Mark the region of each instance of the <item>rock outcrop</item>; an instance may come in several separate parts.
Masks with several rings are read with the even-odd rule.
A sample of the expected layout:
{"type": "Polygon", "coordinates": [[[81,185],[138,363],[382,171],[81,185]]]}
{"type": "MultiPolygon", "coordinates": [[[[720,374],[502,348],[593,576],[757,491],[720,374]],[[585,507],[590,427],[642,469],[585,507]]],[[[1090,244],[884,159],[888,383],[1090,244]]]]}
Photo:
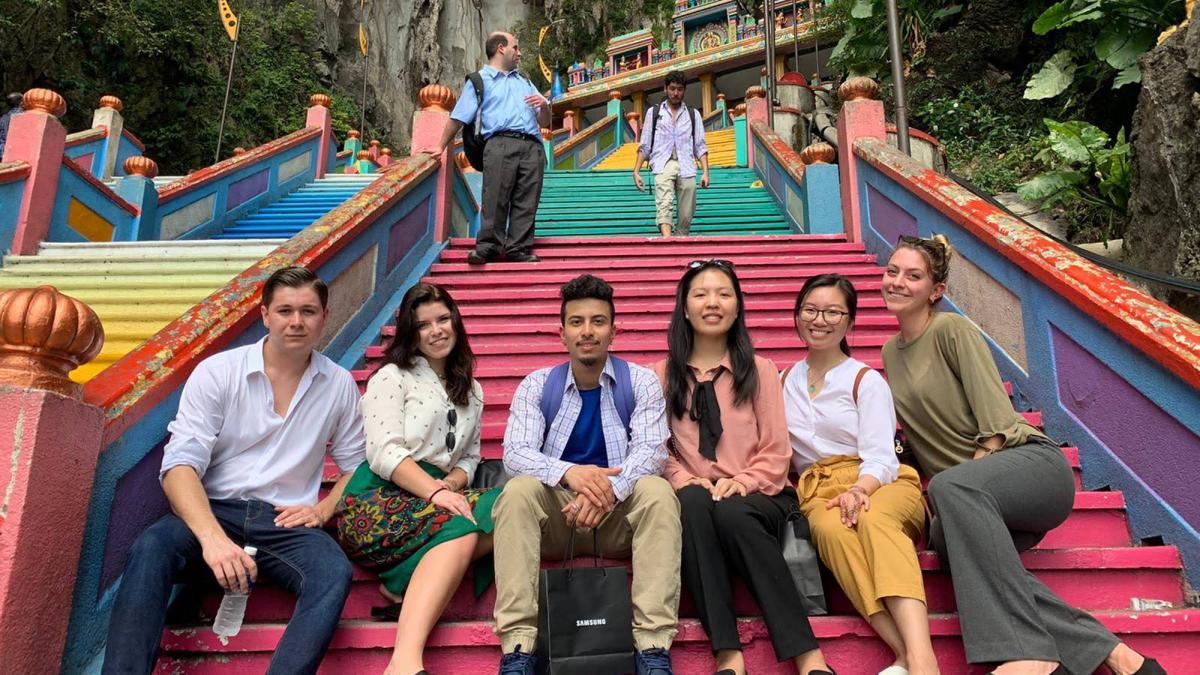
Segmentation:
{"type": "MultiPolygon", "coordinates": [[[[1125,261],[1138,267],[1193,280],[1200,280],[1200,17],[1194,17],[1188,25],[1138,60],[1144,77],[1133,124],[1131,159],[1133,166],[1132,197],[1130,203],[1130,221],[1125,233],[1125,261]]],[[[1153,288],[1152,292],[1182,312],[1200,320],[1200,297],[1153,288]]]]}
{"type": "Polygon", "coordinates": [[[329,80],[342,91],[352,93],[356,101],[362,96],[364,69],[367,83],[367,137],[382,137],[394,147],[401,149],[408,147],[412,113],[416,106],[416,94],[425,83],[444,83],[458,92],[466,74],[485,63],[483,48],[487,33],[496,30],[510,30],[528,14],[524,0],[408,0],[401,2],[366,2],[365,26],[369,45],[365,68],[359,45],[360,0],[305,0],[318,14],[321,32],[320,48],[326,57],[329,80]]]}

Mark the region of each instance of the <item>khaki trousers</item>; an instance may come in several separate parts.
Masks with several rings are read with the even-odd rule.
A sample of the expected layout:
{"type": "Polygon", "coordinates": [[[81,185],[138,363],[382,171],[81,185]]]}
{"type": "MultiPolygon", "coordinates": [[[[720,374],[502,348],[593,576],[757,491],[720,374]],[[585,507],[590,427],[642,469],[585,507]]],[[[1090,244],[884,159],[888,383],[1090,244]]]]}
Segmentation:
{"type": "Polygon", "coordinates": [[[901,465],[897,480],[880,488],[870,498],[869,510],[860,511],[856,526],[848,527],[841,522],[839,508],[826,509],[827,502],[845,491],[858,480],[861,462],[858,458],[834,457],[822,461],[805,471],[800,478],[798,490],[802,514],[808,519],[812,539],[822,560],[831,571],[857,611],[865,618],[885,610],[880,599],[888,597],[912,598],[925,602],[922,575],[916,555],[915,542],[920,539],[924,525],[925,513],[918,474],[911,466],[901,465]]]}
{"type": "MultiPolygon", "coordinates": [[[[679,565],[681,546],[681,527],[679,503],[667,480],[656,476],[639,478],[630,497],[617,505],[596,530],[604,558],[632,557],[633,640],[637,651],[658,648],[669,649],[677,630],[680,586],[679,565]]],[[[495,608],[496,631],[504,653],[512,653],[519,645],[524,653],[533,651],[537,636],[538,604],[538,575],[542,559],[562,559],[571,529],[560,511],[574,495],[564,490],[549,487],[529,475],[510,479],[494,507],[494,551],[497,593],[495,608]]],[[[594,555],[591,532],[581,531],[575,542],[577,554],[594,555]]]]}
{"type": "Polygon", "coordinates": [[[670,225],[673,221],[671,208],[677,204],[678,222],[674,232],[681,235],[688,235],[693,217],[696,203],[696,177],[681,178],[679,163],[676,159],[669,159],[661,172],[655,175],[656,225],[670,225]]]}

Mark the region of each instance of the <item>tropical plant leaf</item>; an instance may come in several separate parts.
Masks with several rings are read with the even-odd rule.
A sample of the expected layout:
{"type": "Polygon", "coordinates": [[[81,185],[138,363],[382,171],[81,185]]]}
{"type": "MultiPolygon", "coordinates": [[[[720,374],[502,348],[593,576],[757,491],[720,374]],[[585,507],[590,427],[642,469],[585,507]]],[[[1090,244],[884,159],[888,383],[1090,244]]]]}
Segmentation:
{"type": "Polygon", "coordinates": [[[1140,83],[1142,79],[1140,68],[1136,62],[1133,63],[1119,72],[1112,85],[1112,89],[1119,89],[1127,84],[1136,83],[1140,83]]]}
{"type": "Polygon", "coordinates": [[[1069,164],[1090,164],[1095,154],[1107,146],[1109,138],[1104,131],[1086,122],[1080,121],[1059,122],[1048,119],[1044,121],[1049,131],[1049,142],[1051,150],[1069,164]]]}
{"type": "Polygon", "coordinates": [[[1067,177],[1068,172],[1053,171],[1037,175],[1028,181],[1018,184],[1017,189],[1018,196],[1022,199],[1028,201],[1042,202],[1061,192],[1073,188],[1067,177]]]}
{"type": "Polygon", "coordinates": [[[874,4],[872,0],[857,0],[851,10],[851,17],[861,19],[870,18],[874,12],[874,4]]]}
{"type": "Polygon", "coordinates": [[[1077,67],[1073,61],[1071,52],[1063,49],[1050,58],[1043,66],[1030,80],[1026,87],[1024,99],[1037,100],[1051,98],[1060,94],[1068,88],[1073,81],[1077,67]]]}
{"type": "Polygon", "coordinates": [[[936,21],[952,16],[961,12],[963,8],[963,5],[959,4],[939,9],[933,13],[932,18],[936,21]]]}
{"type": "Polygon", "coordinates": [[[1123,70],[1136,63],[1138,57],[1153,46],[1155,39],[1152,31],[1142,30],[1131,33],[1127,28],[1110,28],[1102,32],[1096,43],[1095,50],[1096,56],[1118,70],[1123,70]]]}
{"type": "Polygon", "coordinates": [[[1040,35],[1044,35],[1053,30],[1060,27],[1064,19],[1069,15],[1071,10],[1072,0],[1064,0],[1048,7],[1037,19],[1033,25],[1032,29],[1035,34],[1040,35]]]}

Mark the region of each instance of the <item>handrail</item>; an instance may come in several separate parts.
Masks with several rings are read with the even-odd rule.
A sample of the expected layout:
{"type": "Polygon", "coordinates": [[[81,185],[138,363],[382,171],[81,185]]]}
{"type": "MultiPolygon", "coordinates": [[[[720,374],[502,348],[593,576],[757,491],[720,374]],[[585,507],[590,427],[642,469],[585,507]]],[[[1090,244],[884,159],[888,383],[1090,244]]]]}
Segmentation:
{"type": "Polygon", "coordinates": [[[132,216],[138,216],[140,212],[139,208],[125,200],[110,188],[87,171],[78,166],[72,159],[64,155],[62,159],[62,165],[101,193],[101,195],[132,216]]]}
{"type": "Polygon", "coordinates": [[[368,187],[296,235],[169,324],[140,346],[100,373],[84,386],[84,400],[106,411],[104,447],[108,446],[164,398],[181,386],[200,358],[225,346],[240,330],[254,321],[263,285],[270,274],[281,267],[299,265],[315,268],[352,242],[357,234],[373,223],[388,206],[398,202],[438,167],[437,162],[427,155],[397,159],[368,187]]]}
{"type": "Polygon", "coordinates": [[[798,183],[802,184],[806,166],[797,152],[773,130],[768,127],[763,123],[755,121],[750,123],[750,129],[767,151],[786,172],[798,183]]]}
{"type": "Polygon", "coordinates": [[[620,119],[619,115],[609,115],[586,128],[569,139],[556,146],[553,153],[555,157],[565,154],[577,146],[585,142],[601,132],[604,127],[620,119]]]}
{"type": "Polygon", "coordinates": [[[103,139],[108,136],[108,129],[105,127],[94,128],[70,134],[66,136],[65,148],[69,148],[73,147],[97,140],[103,139]]]}
{"type": "Polygon", "coordinates": [[[1200,390],[1200,324],[1192,320],[1044,235],[1039,231],[994,206],[944,175],[918,164],[880,139],[864,138],[854,143],[855,155],[908,189],[914,195],[972,234],[1123,339],[1196,388],[1200,390]]]}
{"type": "Polygon", "coordinates": [[[12,182],[28,177],[31,172],[31,165],[23,161],[18,160],[13,162],[4,163],[0,163],[0,184],[12,182]]]}
{"type": "Polygon", "coordinates": [[[321,137],[322,131],[317,126],[301,129],[210,166],[200,170],[170,184],[159,192],[159,206],[194,190],[267,157],[278,153],[312,139],[321,137]]]}

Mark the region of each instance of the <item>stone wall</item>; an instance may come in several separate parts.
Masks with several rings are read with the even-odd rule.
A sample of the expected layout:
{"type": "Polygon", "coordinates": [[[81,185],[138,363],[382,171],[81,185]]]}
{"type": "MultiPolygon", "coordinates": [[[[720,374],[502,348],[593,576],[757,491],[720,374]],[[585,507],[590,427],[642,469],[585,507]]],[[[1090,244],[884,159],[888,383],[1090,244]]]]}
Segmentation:
{"type": "MultiPolygon", "coordinates": [[[[387,143],[402,150],[409,146],[412,113],[416,107],[416,94],[425,83],[443,83],[458,91],[467,73],[485,63],[483,49],[486,35],[493,30],[511,30],[516,23],[527,16],[527,5],[521,0],[407,0],[403,2],[367,2],[365,26],[368,34],[367,99],[367,137],[386,137],[387,143]]],[[[359,50],[358,31],[360,0],[303,0],[318,13],[321,36],[320,48],[326,59],[328,72],[324,73],[341,91],[350,92],[358,101],[363,87],[363,58],[359,50]]]]}
{"type": "MultiPolygon", "coordinates": [[[[1131,158],[1133,166],[1133,177],[1130,220],[1125,237],[1125,261],[1135,266],[1174,276],[1200,281],[1200,17],[1194,16],[1190,24],[1139,59],[1143,81],[1133,125],[1131,158]]],[[[1182,312],[1200,320],[1200,296],[1165,292],[1159,288],[1149,290],[1182,312]]]]}

